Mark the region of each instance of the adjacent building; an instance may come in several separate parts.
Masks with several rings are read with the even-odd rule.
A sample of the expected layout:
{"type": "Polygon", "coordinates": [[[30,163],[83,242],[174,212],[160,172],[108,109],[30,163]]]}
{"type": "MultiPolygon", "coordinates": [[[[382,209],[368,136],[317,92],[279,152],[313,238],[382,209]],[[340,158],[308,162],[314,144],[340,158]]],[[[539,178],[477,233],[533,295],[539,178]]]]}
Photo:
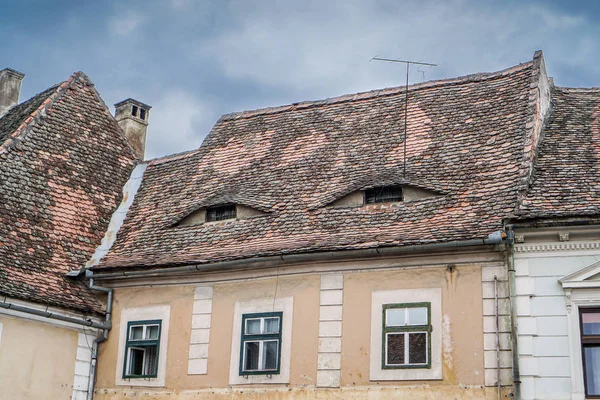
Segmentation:
{"type": "Polygon", "coordinates": [[[552,105],[543,133],[529,187],[521,195],[510,227],[514,233],[514,265],[519,364],[522,399],[583,399],[600,395],[599,321],[600,291],[600,263],[600,177],[599,173],[600,125],[600,89],[575,89],[552,86],[548,94],[552,105]]]}
{"type": "Polygon", "coordinates": [[[87,398],[93,344],[96,338],[97,328],[106,327],[102,305],[85,281],[67,278],[65,274],[87,262],[104,236],[111,216],[122,199],[122,189],[130,174],[137,159],[116,122],[100,98],[89,78],[80,72],[18,105],[21,81],[24,75],[14,70],[5,69],[0,73],[0,399],[87,398]]]}

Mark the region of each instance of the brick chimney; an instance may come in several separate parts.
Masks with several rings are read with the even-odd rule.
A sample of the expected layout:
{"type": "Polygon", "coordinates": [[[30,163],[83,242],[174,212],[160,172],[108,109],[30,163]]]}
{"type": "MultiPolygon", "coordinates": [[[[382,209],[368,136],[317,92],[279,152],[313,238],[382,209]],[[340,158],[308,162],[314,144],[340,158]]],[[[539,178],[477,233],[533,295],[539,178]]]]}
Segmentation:
{"type": "Polygon", "coordinates": [[[133,99],[129,98],[115,104],[115,117],[119,125],[123,131],[127,140],[133,148],[140,159],[144,159],[146,136],[148,124],[150,106],[133,99]]]}
{"type": "Polygon", "coordinates": [[[9,109],[18,104],[20,94],[21,82],[25,76],[25,75],[15,70],[8,68],[6,68],[0,71],[0,116],[9,109]]]}

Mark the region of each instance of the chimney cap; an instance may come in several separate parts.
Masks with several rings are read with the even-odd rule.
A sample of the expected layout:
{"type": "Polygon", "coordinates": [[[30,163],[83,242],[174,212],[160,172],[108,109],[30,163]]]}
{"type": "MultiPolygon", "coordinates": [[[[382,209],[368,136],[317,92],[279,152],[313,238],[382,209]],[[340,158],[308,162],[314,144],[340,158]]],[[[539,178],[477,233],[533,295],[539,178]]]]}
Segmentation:
{"type": "Polygon", "coordinates": [[[8,67],[1,70],[0,69],[0,73],[4,73],[4,72],[9,74],[12,75],[20,80],[22,80],[25,76],[25,74],[11,68],[8,68],[8,67]]]}
{"type": "Polygon", "coordinates": [[[128,98],[124,100],[114,104],[114,108],[119,108],[123,106],[128,104],[132,104],[144,109],[149,110],[152,108],[151,106],[136,100],[132,98],[128,98]]]}

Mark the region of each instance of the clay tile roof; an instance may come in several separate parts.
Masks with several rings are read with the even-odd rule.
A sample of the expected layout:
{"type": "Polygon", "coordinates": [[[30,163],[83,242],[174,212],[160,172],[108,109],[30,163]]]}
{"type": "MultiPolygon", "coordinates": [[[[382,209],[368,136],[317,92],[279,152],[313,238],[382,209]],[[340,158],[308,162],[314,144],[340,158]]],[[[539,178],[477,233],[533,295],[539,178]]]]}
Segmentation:
{"type": "Polygon", "coordinates": [[[82,268],[100,242],[113,212],[121,199],[123,187],[136,160],[116,123],[90,81],[83,73],[75,73],[67,81],[52,87],[10,110],[0,118],[0,295],[91,313],[100,311],[100,305],[83,281],[73,281],[64,277],[67,271],[82,268]]]}
{"type": "Polygon", "coordinates": [[[476,75],[416,85],[409,87],[407,161],[407,175],[403,176],[404,88],[391,88],[330,99],[225,115],[219,120],[199,150],[150,161],[133,204],[111,250],[95,268],[99,270],[124,267],[136,268],[210,262],[292,253],[420,244],[486,237],[502,227],[503,217],[514,210],[525,134],[533,63],[529,62],[497,73],[476,75]],[[403,182],[442,193],[441,197],[389,205],[372,205],[355,208],[335,208],[328,205],[335,198],[359,187],[376,185],[381,182],[403,182]],[[210,224],[179,226],[172,225],[214,196],[244,199],[246,205],[268,207],[268,213],[261,217],[210,224]]]}
{"type": "Polygon", "coordinates": [[[523,218],[564,217],[600,214],[600,88],[584,89],[574,89],[555,87],[551,90],[552,102],[552,112],[544,130],[544,137],[538,152],[531,184],[525,196],[517,207],[517,214],[523,218]]]}

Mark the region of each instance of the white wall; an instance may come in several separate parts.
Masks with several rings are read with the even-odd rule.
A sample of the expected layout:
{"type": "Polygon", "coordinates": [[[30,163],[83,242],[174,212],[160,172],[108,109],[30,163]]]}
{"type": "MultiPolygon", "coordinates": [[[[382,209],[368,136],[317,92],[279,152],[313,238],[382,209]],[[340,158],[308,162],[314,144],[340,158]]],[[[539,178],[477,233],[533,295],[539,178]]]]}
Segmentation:
{"type": "Polygon", "coordinates": [[[561,243],[561,250],[556,252],[556,243],[530,245],[518,243],[515,247],[515,259],[519,364],[521,376],[521,394],[523,400],[534,399],[572,399],[570,360],[566,301],[565,292],[558,280],[564,276],[600,260],[600,250],[581,250],[576,242],[561,243]]]}

